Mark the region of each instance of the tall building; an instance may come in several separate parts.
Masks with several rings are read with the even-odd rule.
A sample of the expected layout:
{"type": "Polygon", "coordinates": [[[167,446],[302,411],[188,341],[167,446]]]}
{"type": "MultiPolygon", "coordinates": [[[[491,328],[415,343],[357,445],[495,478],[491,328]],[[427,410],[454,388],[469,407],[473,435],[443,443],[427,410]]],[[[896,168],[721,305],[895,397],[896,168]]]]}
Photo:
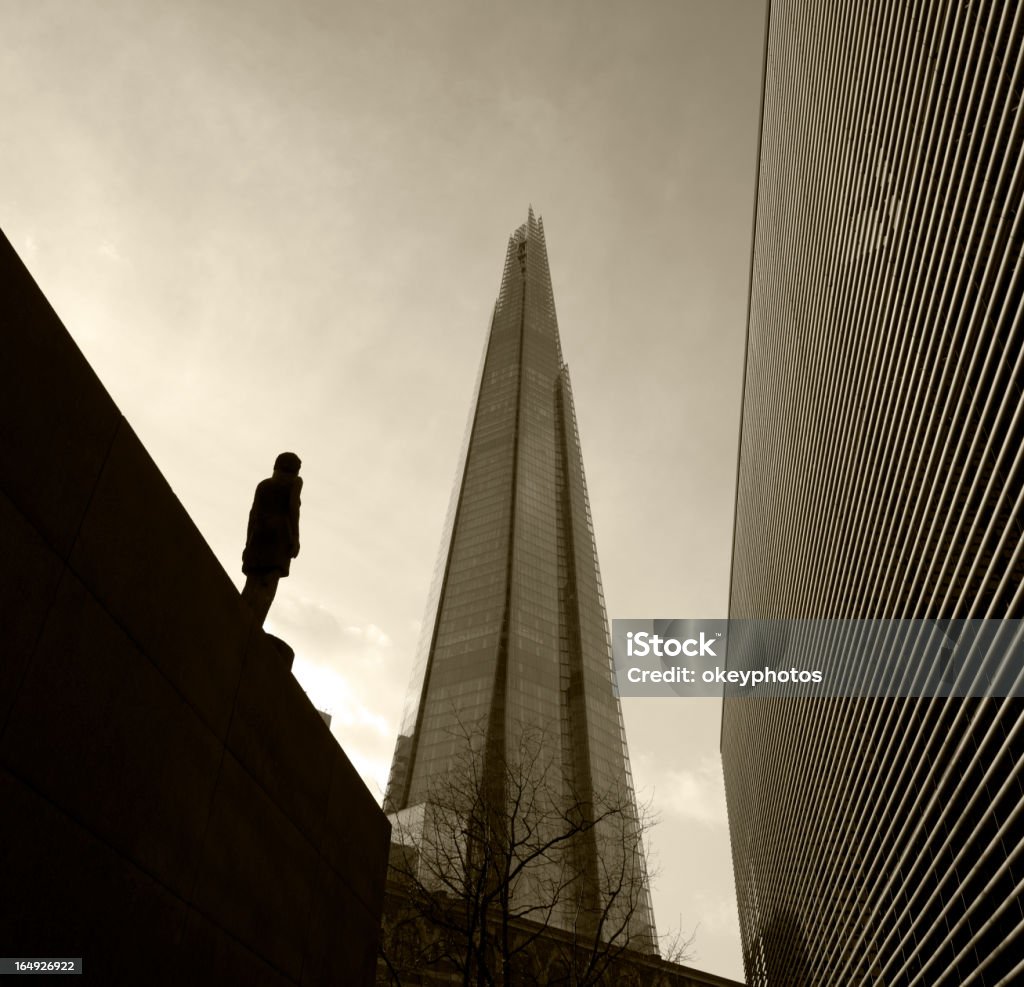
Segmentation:
{"type": "MultiPolygon", "coordinates": [[[[1024,615],[1024,445],[1022,278],[1024,167],[1024,5],[1008,3],[847,3],[770,0],[729,615],[744,618],[1018,618],[1024,615]]],[[[746,972],[750,985],[988,985],[1018,983],[1024,976],[1024,709],[1018,699],[725,699],[722,750],[746,972]]]]}
{"type": "MultiPolygon", "coordinates": [[[[612,673],[609,637],[568,372],[562,358],[542,222],[530,210],[528,220],[510,238],[475,399],[445,527],[408,702],[401,725],[384,804],[400,833],[436,799],[437,787],[465,762],[466,747],[479,740],[483,782],[499,793],[514,783],[503,777],[520,755],[524,737],[540,738],[545,788],[554,810],[596,812],[611,802],[625,807],[633,829],[624,861],[637,890],[629,921],[633,948],[653,948],[653,924],[620,707],[612,673]]],[[[602,823],[586,830],[573,844],[575,887],[559,904],[549,922],[556,927],[572,929],[581,914],[604,906],[610,832],[602,823]]],[[[516,887],[521,899],[550,896],[550,884],[536,874],[516,887]]]]}

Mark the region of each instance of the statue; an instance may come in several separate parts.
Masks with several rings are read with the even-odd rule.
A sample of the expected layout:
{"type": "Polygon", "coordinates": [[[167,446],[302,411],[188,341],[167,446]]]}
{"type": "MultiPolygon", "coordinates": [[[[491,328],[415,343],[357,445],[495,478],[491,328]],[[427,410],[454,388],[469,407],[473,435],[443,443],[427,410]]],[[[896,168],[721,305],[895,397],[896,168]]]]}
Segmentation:
{"type": "Polygon", "coordinates": [[[290,560],[299,554],[299,515],[302,480],[298,475],[301,465],[300,457],[290,452],[283,452],[275,459],[273,475],[257,484],[249,517],[246,544],[242,557],[242,570],[247,579],[241,595],[256,615],[262,627],[277,590],[279,579],[289,574],[290,560]]]}

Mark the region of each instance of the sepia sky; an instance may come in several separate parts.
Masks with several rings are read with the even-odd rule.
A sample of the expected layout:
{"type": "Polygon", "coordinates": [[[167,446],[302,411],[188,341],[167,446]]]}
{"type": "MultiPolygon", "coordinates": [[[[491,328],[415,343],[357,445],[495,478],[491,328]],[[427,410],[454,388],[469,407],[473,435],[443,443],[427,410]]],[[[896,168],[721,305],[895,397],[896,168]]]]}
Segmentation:
{"type": "MultiPolygon", "coordinates": [[[[472,393],[509,236],[532,204],[544,221],[563,349],[570,368],[609,617],[722,617],[726,615],[765,11],[763,0],[523,0],[514,4],[459,0],[0,0],[0,85],[5,96],[5,134],[0,146],[0,224],[236,584],[252,490],[286,448],[303,457],[302,549],[266,625],[296,648],[295,673],[378,798],[382,795],[472,393]]],[[[697,929],[695,967],[743,978],[718,747],[720,710],[716,700],[624,701],[634,779],[661,819],[650,842],[658,929],[697,929]]]]}

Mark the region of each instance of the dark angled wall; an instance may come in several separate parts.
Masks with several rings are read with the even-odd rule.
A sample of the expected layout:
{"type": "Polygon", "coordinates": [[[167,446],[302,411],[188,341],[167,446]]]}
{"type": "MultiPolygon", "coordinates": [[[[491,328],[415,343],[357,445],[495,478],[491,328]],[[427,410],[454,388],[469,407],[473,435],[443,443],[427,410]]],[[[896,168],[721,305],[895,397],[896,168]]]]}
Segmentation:
{"type": "Polygon", "coordinates": [[[82,956],[87,979],[98,983],[353,984],[372,983],[390,828],[387,820],[262,630],[257,627],[227,575],[5,239],[0,237],[0,790],[0,956],[82,956]]]}

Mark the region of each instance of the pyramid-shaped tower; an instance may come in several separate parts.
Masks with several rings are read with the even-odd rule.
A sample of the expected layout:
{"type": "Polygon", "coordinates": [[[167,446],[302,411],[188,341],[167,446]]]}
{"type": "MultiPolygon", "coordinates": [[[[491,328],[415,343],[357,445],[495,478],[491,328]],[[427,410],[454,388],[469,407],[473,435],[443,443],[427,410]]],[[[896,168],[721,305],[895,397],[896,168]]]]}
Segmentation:
{"type": "MultiPolygon", "coordinates": [[[[468,734],[480,737],[482,774],[498,788],[524,737],[542,737],[546,787],[569,803],[597,814],[610,804],[627,807],[626,839],[597,823],[576,841],[577,899],[558,910],[551,923],[569,928],[581,901],[591,910],[604,908],[602,874],[609,855],[623,857],[639,889],[629,922],[633,948],[653,948],[653,925],[620,706],[612,672],[609,635],[568,372],[562,357],[542,221],[530,209],[527,221],[510,237],[478,386],[446,523],[410,692],[397,743],[384,806],[399,821],[430,801],[437,784],[461,763],[468,734]]],[[[526,882],[519,894],[533,894],[526,882]]]]}

